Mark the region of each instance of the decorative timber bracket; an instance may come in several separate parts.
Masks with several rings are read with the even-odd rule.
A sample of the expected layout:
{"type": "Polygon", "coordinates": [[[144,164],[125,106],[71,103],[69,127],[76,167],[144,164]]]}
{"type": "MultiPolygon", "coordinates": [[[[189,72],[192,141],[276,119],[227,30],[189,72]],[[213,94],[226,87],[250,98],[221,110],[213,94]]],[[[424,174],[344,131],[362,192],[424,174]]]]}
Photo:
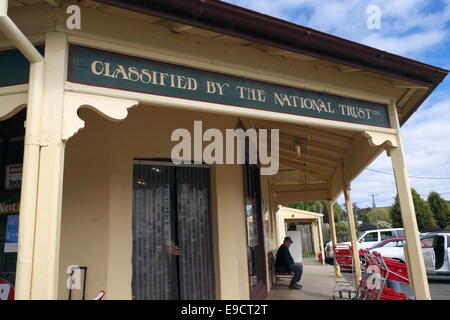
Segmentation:
{"type": "Polygon", "coordinates": [[[77,112],[80,107],[85,106],[89,107],[99,112],[107,118],[114,121],[124,120],[128,114],[128,109],[139,104],[138,100],[133,100],[103,96],[99,95],[71,92],[66,91],[64,95],[63,116],[63,122],[62,139],[66,141],[86,125],[82,119],[80,119],[77,112]]]}
{"type": "Polygon", "coordinates": [[[28,97],[28,93],[19,93],[15,94],[1,95],[0,98],[0,121],[5,120],[11,117],[21,110],[26,106],[28,97]]]}
{"type": "Polygon", "coordinates": [[[394,134],[387,133],[383,133],[372,131],[364,131],[363,134],[364,137],[367,138],[369,145],[373,147],[378,147],[383,146],[385,149],[389,149],[398,147],[398,139],[396,135],[394,134]]]}

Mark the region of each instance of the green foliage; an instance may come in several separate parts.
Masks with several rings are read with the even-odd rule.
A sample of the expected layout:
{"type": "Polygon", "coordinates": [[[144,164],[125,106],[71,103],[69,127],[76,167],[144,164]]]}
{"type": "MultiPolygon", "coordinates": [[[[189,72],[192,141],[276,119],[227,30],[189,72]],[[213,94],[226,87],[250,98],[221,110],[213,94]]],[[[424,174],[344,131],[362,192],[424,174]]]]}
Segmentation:
{"type": "Polygon", "coordinates": [[[339,222],[343,220],[343,212],[342,208],[339,204],[335,203],[334,203],[333,207],[333,211],[336,223],[337,222],[339,222]]]}
{"type": "Polygon", "coordinates": [[[345,242],[350,240],[349,233],[349,228],[347,223],[345,222],[339,222],[335,224],[336,230],[337,243],[338,242],[345,242]]]}
{"type": "Polygon", "coordinates": [[[387,229],[392,228],[392,224],[386,221],[380,220],[378,222],[378,229],[387,229]]]}
{"type": "MultiPolygon", "coordinates": [[[[433,217],[433,214],[427,202],[423,200],[414,188],[411,188],[412,195],[419,231],[423,231],[427,227],[436,226],[435,221],[433,217]]],[[[397,195],[394,202],[390,212],[393,227],[403,227],[403,225],[401,217],[401,213],[398,195],[397,195]]]]}
{"type": "Polygon", "coordinates": [[[384,221],[392,225],[392,221],[390,211],[386,208],[376,208],[376,214],[374,214],[373,209],[374,208],[369,207],[361,209],[361,213],[362,221],[363,223],[367,223],[369,222],[376,225],[376,221],[384,221]]]}
{"type": "MultiPolygon", "coordinates": [[[[297,209],[302,210],[320,213],[325,212],[326,212],[327,208],[327,202],[325,201],[313,201],[309,202],[293,202],[288,204],[288,207],[297,209]]],[[[333,211],[336,223],[337,222],[342,220],[342,208],[336,203],[334,203],[333,207],[333,211]]]]}
{"type": "Polygon", "coordinates": [[[448,225],[444,228],[444,231],[450,231],[450,224],[448,225]]]}
{"type": "Polygon", "coordinates": [[[364,223],[368,223],[370,222],[370,218],[368,213],[363,213],[361,216],[362,222],[364,223]]]}
{"type": "Polygon", "coordinates": [[[324,201],[314,201],[310,202],[296,202],[290,203],[289,202],[288,207],[297,209],[302,210],[320,213],[321,212],[322,212],[326,209],[327,205],[328,204],[324,201]]]}
{"type": "Polygon", "coordinates": [[[443,229],[450,224],[450,205],[441,197],[439,193],[435,192],[431,192],[428,196],[428,202],[437,224],[441,229],[443,229]]]}
{"type": "Polygon", "coordinates": [[[375,230],[376,228],[377,227],[369,222],[365,222],[359,226],[359,231],[362,232],[370,230],[375,230]]]}
{"type": "Polygon", "coordinates": [[[378,208],[376,209],[377,219],[383,221],[384,221],[388,223],[392,223],[392,222],[391,218],[390,213],[387,209],[383,208],[378,208]]]}
{"type": "Polygon", "coordinates": [[[400,206],[398,194],[395,198],[395,200],[393,205],[390,210],[392,225],[394,228],[398,228],[403,227],[403,223],[402,222],[400,206]]]}

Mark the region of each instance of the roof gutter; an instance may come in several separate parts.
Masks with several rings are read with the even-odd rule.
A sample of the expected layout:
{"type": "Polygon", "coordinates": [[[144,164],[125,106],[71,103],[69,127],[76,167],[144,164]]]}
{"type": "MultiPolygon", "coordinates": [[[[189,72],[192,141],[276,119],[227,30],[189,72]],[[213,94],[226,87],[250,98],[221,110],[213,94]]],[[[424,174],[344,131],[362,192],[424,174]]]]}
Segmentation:
{"type": "Polygon", "coordinates": [[[40,141],[40,118],[42,106],[43,87],[44,77],[44,58],[14,23],[7,14],[8,6],[8,0],[0,0],[0,29],[6,36],[20,51],[30,62],[30,76],[29,81],[25,139],[22,180],[19,223],[19,243],[16,278],[15,299],[29,299],[31,296],[31,290],[33,259],[34,249],[36,212],[37,198],[39,161],[41,148],[40,141]]]}
{"type": "Polygon", "coordinates": [[[445,77],[449,71],[393,54],[302,26],[217,0],[93,0],[97,2],[197,27],[240,38],[285,50],[354,67],[360,69],[404,80],[429,88],[421,101],[414,107],[412,112],[403,119],[402,123],[412,114],[445,77]]]}

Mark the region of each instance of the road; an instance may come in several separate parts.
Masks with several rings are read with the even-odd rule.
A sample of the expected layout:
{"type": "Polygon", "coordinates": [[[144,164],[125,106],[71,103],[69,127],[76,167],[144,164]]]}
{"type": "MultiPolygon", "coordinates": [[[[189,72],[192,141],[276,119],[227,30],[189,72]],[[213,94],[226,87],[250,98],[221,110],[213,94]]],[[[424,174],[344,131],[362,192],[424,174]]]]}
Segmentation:
{"type": "MultiPolygon", "coordinates": [[[[450,276],[430,276],[428,279],[432,300],[450,300],[450,276]]],[[[409,296],[413,296],[415,294],[410,286],[406,284],[401,284],[402,292],[409,296]]],[[[352,273],[348,271],[342,271],[343,277],[348,281],[352,281],[352,273]]]]}

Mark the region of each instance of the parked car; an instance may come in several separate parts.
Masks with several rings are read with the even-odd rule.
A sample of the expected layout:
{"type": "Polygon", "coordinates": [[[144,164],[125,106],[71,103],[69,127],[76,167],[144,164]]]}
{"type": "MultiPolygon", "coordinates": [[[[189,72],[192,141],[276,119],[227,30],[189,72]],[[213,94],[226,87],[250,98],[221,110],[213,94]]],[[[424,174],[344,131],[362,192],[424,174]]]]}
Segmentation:
{"type": "Polygon", "coordinates": [[[406,241],[406,238],[391,238],[393,239],[388,239],[381,242],[369,248],[369,250],[375,249],[378,248],[386,248],[399,247],[403,247],[406,241]]]}
{"type": "MultiPolygon", "coordinates": [[[[420,236],[420,239],[427,275],[450,275],[450,232],[430,232],[420,236]]],[[[402,247],[374,248],[373,251],[377,251],[383,256],[393,258],[405,263],[404,251],[403,246],[402,247]]]]}
{"type": "MultiPolygon", "coordinates": [[[[390,228],[392,229],[387,229],[369,230],[362,233],[357,237],[358,245],[358,249],[367,249],[385,240],[395,238],[402,238],[405,236],[403,228],[390,228]]],[[[325,249],[325,262],[329,264],[334,264],[334,254],[331,241],[326,244],[325,249]]],[[[337,244],[350,245],[350,241],[337,244]]]]}
{"type": "Polygon", "coordinates": [[[369,250],[379,252],[382,256],[392,258],[399,260],[402,260],[398,258],[403,251],[403,248],[406,242],[406,238],[392,238],[394,239],[389,239],[381,242],[377,244],[370,248],[369,249],[369,250]]]}

